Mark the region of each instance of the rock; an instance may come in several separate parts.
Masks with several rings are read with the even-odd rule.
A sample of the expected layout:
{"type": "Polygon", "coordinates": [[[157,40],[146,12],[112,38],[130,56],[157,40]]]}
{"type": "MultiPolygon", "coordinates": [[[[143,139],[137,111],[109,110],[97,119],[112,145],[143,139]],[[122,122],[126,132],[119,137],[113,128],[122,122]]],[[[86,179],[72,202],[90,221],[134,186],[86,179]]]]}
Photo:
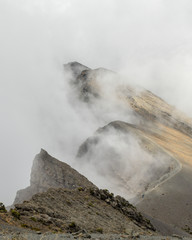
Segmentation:
{"type": "Polygon", "coordinates": [[[83,229],[83,230],[78,231],[78,232],[73,233],[71,234],[75,237],[73,238],[91,238],[91,235],[87,233],[87,231],[83,229]]]}
{"type": "Polygon", "coordinates": [[[66,72],[67,74],[67,72],[72,74],[72,77],[75,79],[80,75],[82,71],[91,69],[87,67],[82,64],[81,64],[77,62],[69,62],[71,63],[64,64],[64,69],[66,72]]]}
{"type": "Polygon", "coordinates": [[[72,233],[75,238],[90,238],[89,233],[101,234],[114,233],[125,234],[127,229],[131,229],[127,232],[131,237],[131,230],[142,233],[143,232],[148,233],[153,232],[153,226],[143,217],[137,211],[130,203],[123,198],[119,197],[114,197],[112,193],[105,189],[104,190],[96,188],[86,189],[79,191],[79,189],[71,189],[58,188],[60,189],[51,188],[46,192],[35,194],[30,201],[25,201],[24,203],[15,205],[15,210],[20,213],[21,217],[20,222],[25,225],[34,229],[38,228],[41,232],[48,231],[52,231],[72,233]],[[130,216],[129,211],[133,214],[130,216]]]}
{"type": "Polygon", "coordinates": [[[0,213],[6,213],[7,211],[3,203],[0,202],[0,213]]]}
{"type": "Polygon", "coordinates": [[[173,237],[180,239],[183,239],[183,237],[176,234],[172,234],[172,238],[173,237]]]}
{"type": "Polygon", "coordinates": [[[116,209],[133,221],[139,226],[145,229],[151,229],[149,230],[155,231],[155,229],[148,219],[144,218],[141,214],[142,213],[138,212],[136,208],[125,199],[123,197],[119,196],[114,197],[114,195],[107,190],[106,189],[102,190],[103,189],[93,188],[95,189],[90,189],[90,193],[93,197],[94,196],[99,199],[104,200],[107,204],[111,205],[114,209],[116,209]]]}
{"type": "Polygon", "coordinates": [[[134,232],[133,231],[132,236],[133,239],[140,238],[140,234],[138,232],[134,232]]]}
{"type": "Polygon", "coordinates": [[[96,186],[92,183],[85,177],[72,168],[67,164],[56,159],[49,155],[45,150],[41,149],[40,153],[36,155],[35,160],[34,158],[31,174],[30,186],[25,189],[18,191],[15,199],[14,204],[21,203],[25,200],[29,200],[34,194],[45,191],[52,187],[57,188],[61,188],[74,189],[80,187],[92,187],[96,186]]]}

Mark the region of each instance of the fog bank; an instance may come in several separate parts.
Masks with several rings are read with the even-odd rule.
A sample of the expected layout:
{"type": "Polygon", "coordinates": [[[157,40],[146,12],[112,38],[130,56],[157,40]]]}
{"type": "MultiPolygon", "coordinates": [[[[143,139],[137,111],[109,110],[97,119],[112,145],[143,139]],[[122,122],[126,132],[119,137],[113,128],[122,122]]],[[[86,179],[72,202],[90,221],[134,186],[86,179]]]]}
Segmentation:
{"type": "Polygon", "coordinates": [[[146,2],[139,0],[91,0],[63,0],[32,0],[0,0],[0,27],[1,31],[0,46],[0,110],[1,114],[0,135],[1,150],[0,184],[0,201],[11,204],[17,190],[27,186],[29,182],[30,170],[34,156],[42,147],[61,160],[70,163],[73,155],[77,150],[80,143],[95,132],[99,122],[82,106],[74,107],[70,99],[71,91],[68,84],[69,75],[64,74],[62,64],[71,61],[77,61],[91,68],[104,67],[124,74],[130,82],[142,85],[192,117],[191,105],[192,49],[192,18],[191,14],[192,2],[188,0],[183,1],[175,0],[150,0],[146,2]]]}

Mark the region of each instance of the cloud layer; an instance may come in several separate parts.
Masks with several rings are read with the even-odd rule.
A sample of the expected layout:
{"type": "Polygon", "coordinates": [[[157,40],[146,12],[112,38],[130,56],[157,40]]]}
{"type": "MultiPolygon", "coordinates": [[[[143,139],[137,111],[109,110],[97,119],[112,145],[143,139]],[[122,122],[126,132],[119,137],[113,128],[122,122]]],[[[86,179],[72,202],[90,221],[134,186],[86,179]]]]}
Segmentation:
{"type": "Polygon", "coordinates": [[[1,31],[0,48],[0,108],[1,116],[0,133],[1,152],[0,183],[1,201],[10,204],[13,200],[16,190],[28,185],[32,159],[42,146],[52,154],[64,161],[70,162],[71,154],[77,150],[78,144],[95,131],[96,124],[94,119],[89,119],[89,127],[85,128],[86,116],[86,109],[81,109],[84,113],[81,118],[77,109],[72,108],[69,99],[69,90],[66,77],[63,75],[62,64],[74,60],[82,63],[92,68],[103,67],[120,72],[128,77],[129,81],[139,84],[151,90],[169,102],[192,116],[191,106],[192,48],[192,19],[191,15],[192,5],[190,0],[181,1],[177,0],[150,0],[146,2],[139,0],[105,0],[101,1],[95,0],[69,0],[51,0],[47,1],[43,0],[34,1],[30,0],[0,0],[0,27],[1,31]],[[55,144],[55,139],[62,139],[62,142],[55,144]]]}

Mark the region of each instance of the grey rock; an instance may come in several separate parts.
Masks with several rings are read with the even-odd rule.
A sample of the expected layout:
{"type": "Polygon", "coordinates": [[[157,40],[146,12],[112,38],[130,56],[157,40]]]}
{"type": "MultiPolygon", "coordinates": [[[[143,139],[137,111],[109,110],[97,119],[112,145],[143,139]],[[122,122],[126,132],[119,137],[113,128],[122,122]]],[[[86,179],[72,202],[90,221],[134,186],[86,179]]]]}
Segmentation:
{"type": "Polygon", "coordinates": [[[44,192],[50,188],[61,188],[74,189],[80,187],[95,187],[95,185],[89,181],[89,180],[67,164],[56,159],[49,155],[45,150],[41,149],[40,153],[36,155],[35,159],[34,159],[32,168],[31,173],[30,186],[24,189],[18,191],[13,205],[24,202],[22,201],[30,200],[33,195],[37,193],[44,192]]]}

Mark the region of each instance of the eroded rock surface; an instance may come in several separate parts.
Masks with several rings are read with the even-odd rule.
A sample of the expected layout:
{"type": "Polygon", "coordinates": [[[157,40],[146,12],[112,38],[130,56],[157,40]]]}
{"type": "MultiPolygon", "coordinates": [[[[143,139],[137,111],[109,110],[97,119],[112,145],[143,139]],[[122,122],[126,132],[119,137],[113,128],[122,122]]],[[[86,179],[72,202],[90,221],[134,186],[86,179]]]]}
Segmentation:
{"type": "Polygon", "coordinates": [[[25,189],[18,191],[15,199],[14,204],[23,202],[25,200],[29,200],[34,194],[45,191],[52,187],[57,188],[62,188],[74,189],[80,187],[92,187],[95,185],[89,181],[89,180],[67,164],[56,159],[49,155],[45,150],[41,149],[40,153],[36,155],[35,159],[34,159],[32,168],[31,173],[30,186],[25,189]]]}

